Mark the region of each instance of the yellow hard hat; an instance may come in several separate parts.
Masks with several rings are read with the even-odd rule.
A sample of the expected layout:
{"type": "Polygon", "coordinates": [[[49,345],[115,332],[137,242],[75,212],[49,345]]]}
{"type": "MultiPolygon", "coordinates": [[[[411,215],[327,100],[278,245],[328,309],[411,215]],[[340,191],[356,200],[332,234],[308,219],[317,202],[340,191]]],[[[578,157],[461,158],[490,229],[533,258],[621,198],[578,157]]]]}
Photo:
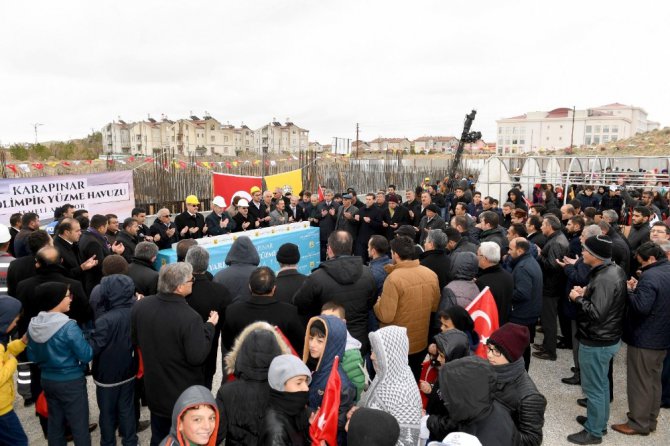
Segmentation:
{"type": "Polygon", "coordinates": [[[187,196],[185,201],[187,205],[188,204],[195,205],[199,205],[200,203],[196,195],[190,195],[188,196],[187,196]]]}
{"type": "Polygon", "coordinates": [[[251,194],[253,194],[257,192],[261,192],[261,189],[257,186],[253,186],[250,191],[251,194]]]}

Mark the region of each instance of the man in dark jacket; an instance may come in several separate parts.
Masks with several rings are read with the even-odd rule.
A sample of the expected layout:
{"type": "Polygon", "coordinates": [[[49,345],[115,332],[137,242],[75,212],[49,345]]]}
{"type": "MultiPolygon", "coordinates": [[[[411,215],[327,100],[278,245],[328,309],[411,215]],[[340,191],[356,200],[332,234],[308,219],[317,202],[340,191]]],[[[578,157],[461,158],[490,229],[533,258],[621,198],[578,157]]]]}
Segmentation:
{"type": "Polygon", "coordinates": [[[249,286],[249,278],[260,262],[260,258],[258,253],[250,238],[246,236],[240,236],[234,242],[224,261],[227,267],[217,272],[214,278],[215,282],[223,284],[228,290],[234,302],[247,300],[250,295],[249,286]]]}
{"type": "Polygon", "coordinates": [[[219,339],[227,308],[232,302],[232,298],[224,285],[213,281],[207,273],[210,258],[208,250],[201,246],[193,246],[188,250],[185,261],[193,267],[193,274],[194,280],[191,293],[186,299],[188,305],[198,313],[204,322],[208,320],[212,310],[219,314],[219,321],[216,325],[211,350],[204,364],[205,386],[211,390],[214,375],[216,371],[219,339]]]}
{"type": "Polygon", "coordinates": [[[446,225],[444,220],[439,215],[439,208],[434,204],[430,204],[425,210],[425,216],[421,218],[418,228],[419,240],[419,244],[422,245],[424,244],[427,234],[429,230],[442,230],[446,229],[446,225]]]}
{"type": "Polygon", "coordinates": [[[185,238],[197,239],[202,238],[207,232],[203,215],[198,212],[198,208],[200,204],[198,198],[194,195],[190,195],[185,199],[186,210],[180,214],[175,218],[175,222],[177,233],[180,239],[187,239],[185,238]]]}
{"type": "Polygon", "coordinates": [[[527,234],[526,238],[531,242],[541,249],[543,248],[547,240],[541,230],[542,222],[542,218],[539,216],[529,216],[526,222],[526,226],[527,234]]]}
{"type": "Polygon", "coordinates": [[[162,208],[157,213],[156,219],[150,228],[150,235],[159,248],[160,249],[167,249],[171,248],[173,244],[179,242],[179,237],[176,226],[170,219],[170,211],[166,208],[162,208]]]}
{"type": "Polygon", "coordinates": [[[358,208],[351,203],[353,198],[351,194],[343,194],[343,204],[337,209],[336,224],[335,230],[344,230],[350,233],[355,244],[355,240],[358,232],[358,223],[355,219],[355,216],[358,212],[358,208]]]}
{"type": "Polygon", "coordinates": [[[430,269],[438,276],[439,288],[441,290],[448,284],[449,262],[446,252],[447,237],[443,230],[430,230],[427,235],[424,244],[424,251],[419,257],[420,264],[430,269]]]}
{"type": "Polygon", "coordinates": [[[83,282],[84,271],[96,266],[98,262],[95,258],[90,258],[82,261],[79,249],[78,242],[82,233],[79,222],[72,218],[65,218],[59,224],[56,230],[57,234],[53,239],[53,243],[61,257],[61,262],[70,277],[83,282]]]}
{"type": "Polygon", "coordinates": [[[89,295],[95,285],[99,284],[102,277],[102,262],[107,255],[114,254],[123,255],[124,247],[121,243],[116,242],[111,246],[104,235],[107,230],[107,217],[103,215],[97,214],[91,218],[90,225],[86,232],[82,234],[79,243],[80,252],[83,258],[88,259],[94,256],[98,263],[94,266],[84,272],[84,288],[89,295]]]}
{"type": "Polygon", "coordinates": [[[316,212],[316,216],[320,230],[320,242],[321,246],[320,253],[322,263],[327,258],[326,253],[328,237],[335,230],[336,222],[336,215],[339,207],[338,203],[333,200],[334,195],[332,190],[326,189],[324,193],[324,200],[317,205],[316,212]]]}
{"type": "Polygon", "coordinates": [[[358,213],[354,217],[359,226],[354,253],[356,256],[360,256],[363,260],[363,264],[369,262],[368,249],[368,243],[371,236],[377,234],[381,235],[382,227],[382,215],[378,208],[374,203],[375,194],[367,194],[365,198],[366,199],[365,206],[359,209],[358,213]]]}
{"type": "Polygon", "coordinates": [[[126,218],[122,224],[122,228],[116,235],[116,241],[120,243],[125,247],[122,255],[129,264],[131,262],[137,245],[139,241],[137,235],[139,228],[139,223],[134,218],[126,218]]]}
{"type": "Polygon", "coordinates": [[[332,301],[344,307],[347,318],[347,327],[351,335],[363,344],[360,352],[364,355],[371,351],[368,336],[368,313],[375,303],[377,287],[369,269],[364,266],[360,257],[351,256],[352,242],[351,236],[347,232],[337,231],[331,234],[328,241],[328,260],[320,264],[312,273],[297,292],[293,299],[293,303],[297,306],[300,313],[310,317],[318,315],[323,304],[332,301]]]}
{"type": "Polygon", "coordinates": [[[34,276],[36,272],[35,263],[35,256],[38,251],[45,246],[51,245],[51,238],[45,230],[38,230],[31,233],[28,237],[28,244],[31,255],[12,260],[9,264],[7,271],[6,281],[7,285],[7,294],[11,296],[17,296],[17,288],[19,283],[23,280],[34,276]]]}
{"type": "Polygon", "coordinates": [[[514,286],[513,275],[501,268],[500,262],[501,256],[499,245],[493,242],[484,242],[479,246],[477,254],[479,269],[476,281],[478,287],[481,290],[488,286],[495,300],[498,312],[499,325],[502,325],[509,321],[509,316],[511,311],[514,286]]]}
{"type": "Polygon", "coordinates": [[[193,385],[203,385],[205,380],[203,365],[211,350],[216,325],[219,318],[216,312],[212,311],[207,322],[203,323],[201,316],[186,303],[185,297],[191,294],[193,279],[191,264],[183,262],[165,265],[160,272],[157,295],[146,297],[135,303],[131,312],[131,329],[133,344],[141,349],[144,366],[144,377],[147,400],[151,414],[151,427],[152,431],[151,446],[156,446],[170,431],[172,410],[180,394],[187,388],[193,385]]]}
{"type": "Polygon", "coordinates": [[[205,223],[207,227],[207,234],[211,236],[216,236],[232,232],[235,230],[236,224],[232,217],[225,211],[225,200],[220,196],[216,196],[212,201],[212,211],[205,219],[205,223]]]}
{"type": "Polygon", "coordinates": [[[661,374],[667,350],[670,346],[670,328],[668,324],[670,317],[670,265],[662,249],[652,242],[646,242],[639,247],[636,254],[642,273],[639,280],[632,278],[628,281],[628,310],[625,318],[623,340],[628,344],[627,353],[627,390],[629,410],[626,423],[612,425],[613,430],[629,435],[645,435],[656,430],[661,400],[661,374]]]}
{"type": "Polygon", "coordinates": [[[468,238],[464,237],[462,232],[457,228],[450,227],[444,231],[447,237],[447,250],[449,255],[460,252],[470,252],[476,254],[477,252],[478,245],[470,242],[468,238]]]}
{"type": "Polygon", "coordinates": [[[603,219],[598,224],[602,231],[603,235],[607,235],[611,240],[613,245],[612,261],[623,269],[627,276],[631,274],[630,261],[631,261],[630,248],[626,239],[622,236],[618,230],[618,226],[615,221],[613,223],[608,221],[616,218],[616,213],[611,210],[603,211],[603,219]]]}
{"type": "Polygon", "coordinates": [[[583,252],[584,262],[591,267],[589,284],[586,288],[574,287],[568,296],[577,306],[579,353],[582,389],[587,398],[587,417],[578,417],[578,421],[584,425],[585,430],[568,436],[568,441],[578,444],[598,444],[606,428],[609,415],[610,399],[608,381],[608,372],[610,360],[615,356],[620,347],[620,341],[623,330],[623,320],[627,294],[625,272],[611,261],[612,243],[608,236],[599,235],[590,237],[584,241],[583,252]]]}
{"type": "Polygon", "coordinates": [[[131,340],[130,329],[131,321],[130,314],[135,295],[135,286],[129,277],[119,274],[113,274],[102,278],[100,285],[101,303],[106,310],[95,322],[95,329],[91,334],[89,342],[93,350],[93,358],[92,375],[97,387],[96,391],[97,401],[100,413],[100,422],[101,442],[114,445],[117,425],[124,444],[137,444],[136,417],[134,405],[135,376],[137,372],[138,363],[131,340]]]}
{"type": "Polygon", "coordinates": [[[505,235],[506,231],[499,224],[500,218],[496,212],[492,211],[485,211],[480,214],[479,218],[479,222],[475,227],[472,233],[474,237],[478,238],[479,242],[491,241],[497,243],[501,248],[501,252],[506,252],[508,248],[508,242],[505,235]]]}
{"type": "Polygon", "coordinates": [[[135,282],[136,291],[145,296],[156,294],[159,274],[153,267],[158,251],[158,247],[153,242],[140,242],[135,249],[134,255],[128,267],[128,276],[135,282]]]}
{"type": "Polygon", "coordinates": [[[294,295],[308,277],[298,272],[297,265],[300,260],[300,254],[298,246],[292,243],[284,243],[277,251],[276,258],[281,268],[276,278],[276,289],[273,297],[280,302],[291,303],[294,295]]]}
{"type": "Polygon", "coordinates": [[[618,188],[617,184],[613,184],[608,187],[608,191],[605,193],[601,199],[600,206],[600,210],[604,211],[607,210],[612,210],[617,213],[617,217],[621,217],[620,216],[624,202],[623,198],[617,194],[618,188]]]}
{"type": "Polygon", "coordinates": [[[276,300],[273,296],[275,288],[275,274],[269,267],[259,267],[250,275],[249,284],[251,295],[248,300],[234,303],[228,307],[222,333],[222,343],[228,349],[232,348],[234,342],[237,337],[249,324],[259,321],[265,321],[279,328],[300,355],[304,344],[305,329],[298,315],[297,309],[293,305],[276,300]]]}
{"type": "Polygon", "coordinates": [[[410,224],[411,220],[409,216],[409,211],[405,208],[399,205],[397,196],[394,194],[389,197],[388,202],[388,207],[382,211],[383,227],[385,231],[387,239],[390,240],[394,238],[394,232],[401,226],[410,224]]]}
{"type": "Polygon", "coordinates": [[[649,208],[643,206],[639,206],[634,208],[632,215],[632,222],[627,239],[631,254],[631,271],[637,271],[639,265],[635,254],[638,248],[644,243],[650,241],[650,230],[649,221],[651,214],[649,208]]]}
{"type": "MultiPolygon", "coordinates": [[[[541,249],[537,259],[543,273],[543,299],[541,320],[544,332],[544,340],[542,346],[535,346],[539,351],[533,353],[533,356],[542,359],[556,361],[558,301],[565,294],[565,277],[562,267],[555,261],[563,259],[568,253],[569,245],[567,239],[561,230],[561,222],[556,216],[548,215],[543,219],[542,231],[547,239],[545,246],[541,249]]],[[[563,333],[564,338],[570,333],[563,333]]]]}
{"type": "MultiPolygon", "coordinates": [[[[543,281],[542,270],[534,257],[530,253],[531,246],[529,241],[520,237],[510,241],[509,254],[512,258],[512,274],[514,286],[511,301],[511,310],[509,316],[509,322],[528,327],[530,343],[534,343],[536,321],[541,314],[543,281]]],[[[526,348],[523,355],[526,370],[529,370],[530,358],[530,344],[526,348]]]]}
{"type": "Polygon", "coordinates": [[[29,234],[39,229],[40,224],[39,217],[36,213],[28,212],[21,217],[21,229],[14,239],[14,243],[13,247],[14,253],[14,257],[18,259],[25,256],[29,256],[30,254],[27,238],[29,234]]]}

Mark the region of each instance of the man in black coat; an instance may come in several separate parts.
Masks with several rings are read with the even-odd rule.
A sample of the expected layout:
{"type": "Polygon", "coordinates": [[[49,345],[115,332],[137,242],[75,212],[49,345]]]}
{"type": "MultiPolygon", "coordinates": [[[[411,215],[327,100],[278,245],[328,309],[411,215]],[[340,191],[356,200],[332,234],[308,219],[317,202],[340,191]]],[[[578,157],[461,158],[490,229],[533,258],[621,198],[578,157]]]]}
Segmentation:
{"type": "Polygon", "coordinates": [[[387,208],[382,212],[383,226],[386,233],[385,235],[388,240],[392,240],[395,236],[395,232],[400,226],[412,224],[409,215],[409,211],[404,207],[399,205],[397,196],[395,194],[389,196],[387,208]]]}
{"type": "Polygon", "coordinates": [[[205,385],[205,378],[203,365],[211,350],[216,325],[219,319],[218,313],[212,311],[207,321],[203,323],[201,316],[187,304],[185,297],[191,294],[194,279],[191,265],[184,262],[165,265],[160,271],[158,295],[146,297],[136,302],[131,311],[131,333],[133,344],[140,348],[143,356],[146,397],[151,415],[151,446],[157,446],[169,433],[172,423],[172,411],[176,401],[183,391],[193,385],[205,385]]]}
{"type": "Polygon", "coordinates": [[[216,371],[219,339],[227,308],[232,302],[232,298],[225,286],[212,280],[210,275],[206,274],[209,264],[209,252],[201,246],[193,246],[188,250],[185,261],[193,266],[193,274],[194,280],[191,294],[185,298],[187,302],[202,318],[203,322],[207,321],[211,311],[216,311],[219,315],[219,321],[216,325],[211,350],[204,364],[205,386],[211,390],[214,375],[216,371]]]}
{"type": "Polygon", "coordinates": [[[331,189],[326,189],[324,193],[324,200],[317,205],[317,209],[316,216],[320,230],[320,242],[321,246],[320,251],[321,260],[322,262],[326,260],[326,248],[329,235],[335,230],[337,211],[339,207],[338,203],[333,200],[334,195],[331,189]]]}
{"type": "Polygon", "coordinates": [[[611,210],[607,210],[603,212],[603,217],[598,224],[602,231],[603,235],[607,235],[612,240],[612,261],[618,265],[623,269],[627,276],[631,276],[631,267],[630,263],[631,257],[631,253],[629,245],[627,241],[620,233],[615,220],[616,216],[615,212],[611,210]]]}
{"type": "Polygon", "coordinates": [[[444,220],[439,215],[439,210],[436,204],[430,204],[425,210],[425,216],[421,220],[419,224],[418,230],[419,236],[419,244],[423,245],[427,234],[429,230],[437,229],[442,230],[446,229],[446,225],[444,220]]]}
{"type": "Polygon", "coordinates": [[[122,224],[122,228],[116,235],[116,241],[120,243],[125,247],[122,255],[129,264],[131,262],[138,242],[140,241],[137,236],[139,228],[139,223],[133,218],[126,218],[122,224]]]}
{"type": "MultiPolygon", "coordinates": [[[[328,260],[322,263],[314,270],[294,296],[293,301],[301,314],[310,317],[320,314],[320,310],[324,303],[332,301],[344,307],[347,318],[347,327],[351,335],[362,343],[361,351],[364,356],[370,349],[368,334],[368,314],[374,305],[377,294],[377,287],[369,268],[364,266],[361,257],[351,256],[352,242],[350,234],[344,231],[336,231],[331,234],[328,241],[328,260]]],[[[368,195],[367,199],[373,200],[368,195]]]]}
{"type": "Polygon", "coordinates": [[[359,225],[354,254],[358,256],[362,257],[364,263],[369,262],[368,247],[368,243],[371,236],[377,234],[381,234],[382,228],[382,215],[378,208],[374,203],[375,198],[374,194],[367,194],[365,206],[359,209],[358,213],[353,217],[359,225]]]}
{"type": "Polygon", "coordinates": [[[301,355],[305,334],[305,329],[298,315],[297,309],[293,305],[279,301],[273,297],[276,277],[273,271],[267,267],[259,267],[250,275],[249,286],[252,295],[248,300],[236,302],[227,308],[225,320],[222,331],[222,343],[228,350],[232,347],[235,339],[249,324],[259,321],[265,321],[279,328],[289,341],[298,354],[301,355]]]}
{"type": "Polygon", "coordinates": [[[79,243],[79,247],[82,258],[88,259],[94,256],[98,263],[94,266],[84,272],[84,288],[88,295],[102,278],[102,262],[107,255],[114,254],[123,255],[124,247],[121,243],[115,241],[114,245],[110,245],[104,235],[107,230],[107,217],[103,215],[97,214],[91,218],[90,225],[86,232],[82,234],[79,243]]]}
{"type": "Polygon", "coordinates": [[[297,265],[300,260],[300,254],[298,246],[292,243],[285,243],[277,250],[276,258],[281,268],[276,277],[276,287],[274,297],[278,301],[292,304],[292,299],[294,295],[308,277],[298,272],[297,265]]]}
{"type": "Polygon", "coordinates": [[[159,274],[154,268],[154,264],[158,251],[158,247],[153,242],[140,242],[135,249],[134,255],[128,267],[128,276],[132,278],[136,288],[136,292],[146,296],[152,295],[157,293],[157,289],[159,274]]]}
{"type": "Polygon", "coordinates": [[[300,206],[300,201],[298,196],[292,195],[286,210],[289,215],[289,222],[299,222],[304,220],[308,217],[306,217],[304,206],[300,206]]]}
{"type": "MultiPolygon", "coordinates": [[[[18,284],[23,280],[32,277],[36,274],[35,261],[35,256],[38,251],[45,246],[51,245],[52,241],[46,230],[37,230],[28,235],[28,245],[31,255],[22,257],[14,260],[10,262],[7,272],[7,294],[11,296],[16,296],[18,284]]],[[[26,324],[30,321],[28,320],[26,324]]]]}
{"type": "Polygon", "coordinates": [[[476,281],[478,287],[481,290],[488,286],[496,302],[498,313],[498,318],[500,326],[508,322],[511,310],[514,287],[513,275],[503,269],[500,264],[501,254],[499,245],[493,242],[484,242],[479,245],[477,254],[479,266],[478,275],[476,281]]]}
{"type": "Polygon", "coordinates": [[[420,264],[432,270],[437,275],[440,291],[448,284],[449,260],[446,254],[447,235],[442,230],[430,230],[427,235],[424,244],[424,251],[419,257],[420,264]]]}
{"type": "Polygon", "coordinates": [[[53,239],[53,243],[61,257],[61,263],[68,273],[69,277],[76,279],[83,283],[84,271],[94,267],[99,262],[94,258],[90,258],[82,261],[79,249],[78,242],[82,233],[79,222],[72,218],[65,218],[59,224],[56,230],[57,234],[53,239]]]}
{"type": "Polygon", "coordinates": [[[204,237],[207,231],[203,215],[198,212],[198,208],[200,204],[198,198],[194,195],[190,195],[186,198],[185,203],[187,210],[178,215],[175,219],[176,228],[180,239],[189,239],[187,238],[198,239],[204,237]]]}
{"type": "Polygon", "coordinates": [[[162,208],[157,213],[156,219],[150,228],[150,235],[159,248],[160,249],[167,249],[171,248],[173,244],[179,241],[176,225],[170,220],[170,211],[166,208],[162,208]]]}

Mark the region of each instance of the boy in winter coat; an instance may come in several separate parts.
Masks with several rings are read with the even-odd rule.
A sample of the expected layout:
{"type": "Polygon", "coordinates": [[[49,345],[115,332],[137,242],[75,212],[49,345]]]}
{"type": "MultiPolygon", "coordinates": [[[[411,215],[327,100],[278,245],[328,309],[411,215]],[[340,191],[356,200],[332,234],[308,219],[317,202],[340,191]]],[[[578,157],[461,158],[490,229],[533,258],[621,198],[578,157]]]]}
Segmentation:
{"type": "Polygon", "coordinates": [[[219,414],[217,405],[210,391],[203,386],[195,385],[186,389],[180,396],[175,404],[172,414],[172,425],[169,435],[161,442],[159,446],[216,446],[216,434],[219,422],[219,414]]]}
{"type": "Polygon", "coordinates": [[[23,352],[26,347],[27,337],[7,343],[8,334],[14,329],[20,316],[22,304],[16,299],[6,295],[0,297],[0,444],[8,444],[19,446],[28,446],[28,440],[20,422],[12,407],[15,398],[14,379],[14,374],[17,368],[17,361],[16,356],[23,352]]]}
{"type": "Polygon", "coordinates": [[[88,398],[84,373],[86,365],[92,358],[92,350],[75,321],[68,318],[64,313],[69,311],[72,298],[68,284],[57,282],[47,282],[35,287],[35,301],[39,303],[41,312],[30,321],[28,329],[28,358],[37,364],[41,370],[41,380],[48,406],[48,440],[50,444],[65,444],[65,421],[69,422],[75,445],[91,445],[88,421],[89,417],[88,398]]]}
{"type": "MultiPolygon", "coordinates": [[[[365,369],[364,361],[360,350],[362,343],[356,339],[347,331],[347,340],[344,355],[341,361],[342,367],[350,380],[356,389],[356,396],[355,401],[358,401],[362,393],[369,384],[369,378],[365,369]]],[[[321,314],[336,316],[346,324],[345,313],[344,307],[333,302],[328,302],[322,306],[321,314]]]]}
{"type": "Polygon", "coordinates": [[[270,387],[270,393],[269,410],[266,415],[262,432],[260,438],[259,445],[266,446],[307,446],[311,444],[309,433],[309,424],[310,412],[307,408],[311,378],[311,372],[299,358],[290,354],[276,356],[272,361],[268,374],[268,380],[270,387]]]}
{"type": "MultiPolygon", "coordinates": [[[[343,358],[346,344],[347,333],[346,324],[334,316],[324,315],[312,317],[307,325],[305,343],[303,354],[303,360],[312,372],[312,381],[309,387],[309,408],[315,412],[321,405],[325,388],[329,378],[335,357],[343,358]]],[[[340,404],[338,418],[338,444],[346,444],[346,437],[345,428],[347,412],[352,407],[356,392],[340,363],[338,370],[341,381],[341,387],[340,404]]]]}

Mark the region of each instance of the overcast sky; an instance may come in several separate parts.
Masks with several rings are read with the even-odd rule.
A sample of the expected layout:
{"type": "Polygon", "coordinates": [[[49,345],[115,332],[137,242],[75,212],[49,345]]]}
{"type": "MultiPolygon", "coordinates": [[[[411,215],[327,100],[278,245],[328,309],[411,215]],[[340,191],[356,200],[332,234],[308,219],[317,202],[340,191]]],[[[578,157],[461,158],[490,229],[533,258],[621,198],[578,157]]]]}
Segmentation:
{"type": "Polygon", "coordinates": [[[255,129],[275,118],[282,121],[287,118],[310,131],[310,140],[328,144],[334,136],[354,139],[356,121],[361,124],[361,139],[370,140],[379,136],[415,138],[424,135],[460,135],[465,114],[473,108],[479,110],[472,130],[482,130],[485,140],[494,141],[495,120],[532,111],[566,107],[588,108],[615,102],[642,106],[652,119],[670,126],[670,79],[669,34],[670,2],[660,1],[355,1],[118,1],[110,2],[70,1],[3,1],[0,14],[0,144],[34,140],[33,123],[39,123],[39,141],[79,138],[119,117],[129,122],[165,114],[171,119],[187,118],[191,111],[201,117],[205,110],[223,123],[246,124],[255,129]]]}

